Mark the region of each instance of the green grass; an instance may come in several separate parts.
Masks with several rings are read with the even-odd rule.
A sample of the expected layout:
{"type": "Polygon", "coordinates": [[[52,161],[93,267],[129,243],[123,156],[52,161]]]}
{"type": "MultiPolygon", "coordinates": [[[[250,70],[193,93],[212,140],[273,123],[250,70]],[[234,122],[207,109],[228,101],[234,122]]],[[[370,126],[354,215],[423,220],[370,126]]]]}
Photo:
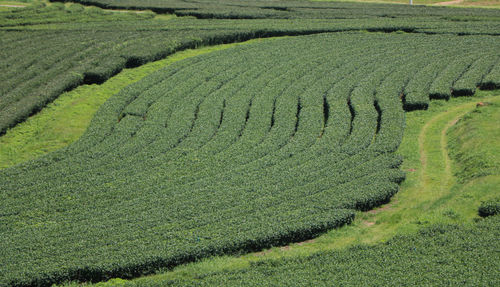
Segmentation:
{"type": "Polygon", "coordinates": [[[110,97],[129,84],[136,82],[153,72],[174,62],[191,57],[248,43],[259,41],[265,41],[273,38],[258,39],[240,43],[227,44],[188,50],[176,53],[163,60],[154,62],[132,69],[125,69],[120,73],[102,84],[84,85],[63,94],[41,111],[24,122],[11,129],[4,135],[0,137],[0,168],[6,168],[37,157],[68,145],[78,139],[86,129],[98,108],[110,97]]]}
{"type": "Polygon", "coordinates": [[[500,121],[500,108],[498,104],[485,102],[483,106],[479,106],[466,116],[454,126],[450,130],[449,134],[452,139],[449,144],[452,149],[452,156],[455,160],[457,164],[455,166],[454,171],[462,181],[466,181],[484,176],[492,175],[500,173],[500,154],[497,146],[492,144],[491,138],[497,139],[500,138],[500,130],[497,126],[500,121]]]}
{"type": "MultiPolygon", "coordinates": [[[[462,185],[456,185],[463,188],[456,191],[472,196],[475,204],[484,201],[499,202],[500,180],[500,146],[500,129],[498,125],[500,121],[500,104],[497,100],[493,102],[484,102],[485,106],[478,106],[466,115],[451,128],[448,132],[450,150],[450,154],[455,163],[453,167],[453,171],[462,185]]],[[[466,202],[455,201],[457,205],[461,205],[462,209],[470,209],[466,202]]]]}
{"type": "MultiPolygon", "coordinates": [[[[500,185],[500,176],[499,172],[486,176],[477,178],[463,183],[455,174],[456,170],[455,163],[448,156],[448,141],[455,142],[457,137],[469,133],[476,135],[468,138],[468,141],[459,147],[463,152],[469,152],[472,146],[478,152],[500,154],[500,145],[491,144],[500,142],[500,131],[497,118],[500,114],[500,91],[478,91],[474,97],[453,98],[449,101],[433,101],[428,110],[406,113],[406,128],[403,141],[398,151],[405,159],[402,167],[407,173],[407,179],[402,183],[400,192],[387,204],[370,212],[359,212],[353,224],[329,232],[313,240],[270,249],[237,257],[228,256],[216,257],[181,266],[169,271],[131,281],[116,279],[96,284],[98,286],[117,286],[136,282],[141,283],[188,278],[195,278],[208,273],[248,268],[252,262],[270,259],[310,255],[315,252],[336,249],[342,249],[359,243],[372,244],[386,241],[396,235],[413,233],[423,227],[438,223],[473,223],[478,217],[478,208],[482,201],[492,198],[497,192],[500,185]],[[480,101],[494,103],[486,107],[478,108],[482,111],[477,113],[476,105],[480,101]],[[476,114],[483,115],[476,118],[476,114]]],[[[459,148],[453,143],[454,150],[459,148]]]]}

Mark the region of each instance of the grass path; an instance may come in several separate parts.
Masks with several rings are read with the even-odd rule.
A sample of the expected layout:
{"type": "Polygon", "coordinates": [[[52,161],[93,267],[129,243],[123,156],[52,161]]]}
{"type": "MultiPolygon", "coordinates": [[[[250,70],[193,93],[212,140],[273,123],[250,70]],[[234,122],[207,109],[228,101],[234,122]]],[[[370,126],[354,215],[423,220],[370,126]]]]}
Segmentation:
{"type": "Polygon", "coordinates": [[[434,197],[442,197],[449,189],[455,183],[451,168],[451,161],[448,155],[447,144],[447,139],[446,135],[449,128],[455,124],[460,118],[474,107],[475,102],[459,105],[449,110],[439,113],[427,122],[422,128],[418,138],[421,170],[419,173],[419,182],[418,186],[423,194],[428,194],[434,197]]]}

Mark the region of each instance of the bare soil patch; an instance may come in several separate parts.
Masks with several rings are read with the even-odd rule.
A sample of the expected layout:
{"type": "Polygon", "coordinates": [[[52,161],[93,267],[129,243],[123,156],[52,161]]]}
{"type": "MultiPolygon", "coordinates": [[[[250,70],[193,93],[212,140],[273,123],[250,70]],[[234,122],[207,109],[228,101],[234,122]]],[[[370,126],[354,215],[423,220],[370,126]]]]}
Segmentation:
{"type": "Polygon", "coordinates": [[[309,239],[311,240],[307,240],[302,242],[298,242],[297,245],[301,246],[307,243],[312,243],[316,241],[313,239],[309,239]]]}
{"type": "Polygon", "coordinates": [[[393,201],[389,203],[384,206],[373,210],[367,211],[367,213],[372,214],[376,214],[380,212],[385,211],[392,209],[392,205],[398,202],[396,201],[398,200],[393,200],[393,201]]]}
{"type": "Polygon", "coordinates": [[[449,5],[459,4],[465,1],[463,0],[455,0],[451,1],[448,1],[435,3],[434,5],[446,6],[449,5]]]}
{"type": "Polygon", "coordinates": [[[23,8],[27,6],[25,5],[18,5],[6,4],[2,4],[4,5],[0,5],[0,7],[4,7],[19,8],[23,8]]]}
{"type": "Polygon", "coordinates": [[[257,252],[253,255],[258,256],[263,256],[271,252],[271,249],[269,249],[259,252],[257,252]]]}

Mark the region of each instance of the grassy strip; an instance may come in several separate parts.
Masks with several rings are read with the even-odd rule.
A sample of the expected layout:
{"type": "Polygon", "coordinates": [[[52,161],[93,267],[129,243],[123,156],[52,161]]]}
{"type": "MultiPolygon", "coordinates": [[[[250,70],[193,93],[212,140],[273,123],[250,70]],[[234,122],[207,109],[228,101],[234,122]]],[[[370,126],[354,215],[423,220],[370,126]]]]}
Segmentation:
{"type": "Polygon", "coordinates": [[[450,129],[449,135],[450,137],[451,156],[456,162],[454,173],[464,182],[477,178],[490,175],[500,174],[500,153],[497,145],[492,144],[492,138],[500,138],[500,129],[497,128],[500,121],[500,105],[493,103],[483,102],[475,109],[450,129]]]}
{"type": "MultiPolygon", "coordinates": [[[[130,281],[120,279],[116,279],[96,284],[98,286],[115,286],[153,283],[159,281],[193,278],[197,278],[208,273],[248,268],[252,262],[298,256],[306,256],[316,252],[348,247],[360,243],[372,244],[385,241],[397,235],[413,233],[423,227],[438,223],[470,223],[478,218],[477,210],[483,200],[491,198],[500,182],[500,175],[494,175],[478,178],[465,184],[460,184],[454,174],[452,163],[448,156],[448,141],[447,132],[461,118],[474,109],[478,101],[500,103],[500,91],[478,91],[475,97],[455,98],[449,101],[434,101],[427,111],[417,111],[406,114],[406,130],[399,152],[405,159],[402,168],[407,171],[407,178],[403,183],[400,191],[390,203],[372,211],[358,213],[356,219],[352,224],[329,232],[313,240],[288,246],[272,248],[261,252],[248,254],[240,257],[227,256],[210,258],[199,262],[180,266],[171,271],[130,281]]],[[[496,122],[484,120],[482,124],[494,128],[496,122]]],[[[500,146],[496,145],[491,148],[498,150],[500,146]]],[[[496,142],[491,137],[489,142],[496,142]]]]}
{"type": "Polygon", "coordinates": [[[448,135],[450,139],[450,156],[456,163],[454,166],[453,171],[457,176],[460,182],[464,184],[464,192],[473,189],[483,192],[477,195],[477,200],[484,198],[479,210],[479,215],[484,216],[489,216],[498,213],[500,209],[500,194],[488,192],[497,189],[500,184],[500,150],[500,130],[498,124],[500,121],[500,104],[497,102],[484,102],[479,104],[473,111],[469,113],[461,120],[449,130],[448,135]]]}
{"type": "Polygon", "coordinates": [[[83,85],[69,92],[63,94],[41,111],[24,122],[11,129],[4,135],[0,137],[0,168],[6,168],[37,157],[65,146],[73,142],[82,135],[96,111],[107,99],[129,84],[136,82],[155,71],[168,65],[180,60],[248,43],[273,39],[256,39],[240,43],[226,44],[179,52],[163,60],[152,62],[137,68],[127,69],[100,85],[83,85]]]}

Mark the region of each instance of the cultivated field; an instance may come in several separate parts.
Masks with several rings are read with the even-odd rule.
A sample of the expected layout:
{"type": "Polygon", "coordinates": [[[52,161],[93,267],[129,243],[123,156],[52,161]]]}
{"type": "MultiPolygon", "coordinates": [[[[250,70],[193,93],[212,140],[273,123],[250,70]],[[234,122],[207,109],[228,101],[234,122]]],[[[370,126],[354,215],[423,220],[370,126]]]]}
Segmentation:
{"type": "Polygon", "coordinates": [[[500,9],[446,8],[348,2],[120,0],[24,1],[25,8],[9,2],[10,8],[0,11],[0,286],[49,286],[53,284],[98,283],[113,278],[131,279],[156,273],[154,276],[127,281],[115,279],[100,285],[498,285],[499,138],[497,123],[500,85],[500,9]]]}

